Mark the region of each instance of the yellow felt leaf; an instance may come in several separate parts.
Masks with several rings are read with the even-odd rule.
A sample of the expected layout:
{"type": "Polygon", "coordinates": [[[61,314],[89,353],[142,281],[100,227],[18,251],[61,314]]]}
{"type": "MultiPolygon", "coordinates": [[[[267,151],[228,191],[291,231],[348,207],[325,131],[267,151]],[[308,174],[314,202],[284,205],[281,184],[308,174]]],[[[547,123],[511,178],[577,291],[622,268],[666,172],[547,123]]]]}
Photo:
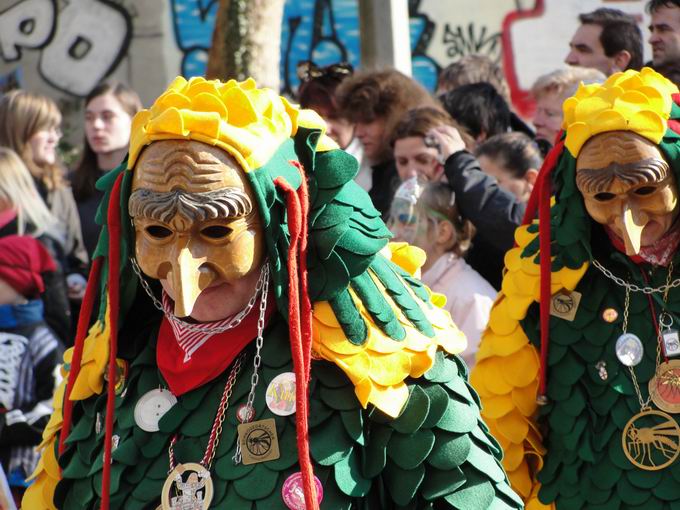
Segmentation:
{"type": "Polygon", "coordinates": [[[489,328],[495,333],[502,336],[511,334],[517,327],[519,323],[517,319],[511,318],[508,309],[508,301],[507,297],[499,296],[497,302],[492,309],[490,313],[489,328]]]}
{"type": "Polygon", "coordinates": [[[498,357],[482,360],[479,365],[478,364],[473,372],[479,372],[480,374],[478,381],[481,379],[485,388],[491,393],[495,395],[504,395],[509,393],[512,391],[513,387],[509,385],[504,377],[498,377],[501,373],[502,367],[506,360],[498,357]]]}
{"type": "Polygon", "coordinates": [[[425,374],[434,365],[434,361],[437,349],[437,346],[433,344],[429,346],[426,353],[417,353],[411,356],[411,369],[410,376],[414,378],[418,378],[425,374]]]}
{"type": "Polygon", "coordinates": [[[377,407],[391,417],[396,418],[401,412],[409,397],[408,387],[403,383],[392,386],[383,386],[375,384],[371,387],[370,401],[375,403],[377,407]]]}
{"type": "Polygon", "coordinates": [[[528,434],[529,426],[526,418],[522,416],[519,412],[513,411],[500,418],[497,419],[498,429],[499,434],[507,438],[512,442],[518,444],[522,443],[528,434]]]}
{"type": "Polygon", "coordinates": [[[498,396],[490,397],[484,400],[484,416],[497,419],[511,412],[514,408],[514,404],[510,395],[502,395],[498,396]]]}
{"type": "Polygon", "coordinates": [[[538,377],[531,383],[524,387],[515,387],[512,392],[512,400],[518,410],[525,416],[532,417],[537,407],[536,400],[538,389],[538,377]]]}
{"type": "Polygon", "coordinates": [[[524,460],[524,447],[520,444],[510,443],[509,447],[504,450],[503,463],[503,467],[508,471],[513,471],[517,469],[524,460]]]}
{"type": "Polygon", "coordinates": [[[370,376],[373,381],[382,386],[389,386],[398,384],[405,380],[411,372],[411,365],[409,357],[407,353],[403,351],[398,351],[393,353],[384,355],[379,354],[371,356],[370,363],[370,376]]]}
{"type": "Polygon", "coordinates": [[[426,259],[426,253],[420,248],[401,242],[389,242],[388,246],[392,253],[391,260],[404,270],[413,276],[420,270],[426,259]]]}
{"type": "Polygon", "coordinates": [[[44,468],[47,474],[52,478],[59,478],[60,474],[60,470],[55,454],[55,444],[51,444],[42,451],[42,456],[44,468]]]}
{"type": "Polygon", "coordinates": [[[339,328],[341,327],[332,309],[330,304],[326,301],[320,301],[313,304],[313,318],[319,321],[323,324],[330,327],[335,328],[339,328]]]}
{"type": "Polygon", "coordinates": [[[526,462],[522,462],[516,470],[507,473],[513,489],[525,500],[528,498],[531,493],[533,485],[533,482],[526,462]]]}
{"type": "Polygon", "coordinates": [[[511,299],[508,295],[508,300],[507,307],[508,313],[511,318],[517,320],[522,320],[526,317],[529,307],[534,301],[534,296],[515,296],[511,299]]]}
{"type": "Polygon", "coordinates": [[[533,345],[527,344],[521,349],[511,355],[504,358],[501,367],[501,373],[506,382],[514,388],[526,386],[535,381],[537,378],[539,367],[539,361],[537,353],[533,345]]]}
{"type": "Polygon", "coordinates": [[[352,383],[355,384],[364,379],[369,375],[372,366],[372,362],[369,356],[366,352],[362,351],[362,352],[347,356],[337,356],[335,359],[336,363],[346,374],[352,383]]]}

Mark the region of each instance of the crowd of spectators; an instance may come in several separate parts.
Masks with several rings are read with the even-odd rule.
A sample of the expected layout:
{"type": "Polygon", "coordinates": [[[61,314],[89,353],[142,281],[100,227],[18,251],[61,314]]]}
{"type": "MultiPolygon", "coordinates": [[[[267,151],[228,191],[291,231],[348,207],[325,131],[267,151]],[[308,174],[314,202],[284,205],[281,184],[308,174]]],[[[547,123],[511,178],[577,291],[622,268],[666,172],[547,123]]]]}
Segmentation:
{"type": "MultiPolygon", "coordinates": [[[[470,342],[463,356],[472,365],[476,348],[501,281],[504,253],[514,245],[514,230],[520,222],[544,158],[561,133],[563,101],[582,84],[601,82],[614,72],[643,67],[643,38],[636,19],[613,8],[602,8],[579,16],[580,26],[565,45],[565,61],[536,80],[531,90],[536,105],[533,118],[522,119],[513,108],[510,91],[501,67],[484,55],[469,55],[441,70],[434,95],[411,78],[395,70],[359,71],[342,62],[323,68],[307,61],[298,65],[299,87],[296,98],[303,108],[313,109],[326,120],[328,135],[358,160],[356,182],[366,189],[398,241],[410,242],[428,253],[421,275],[426,285],[447,297],[447,308],[470,342]]],[[[137,93],[121,83],[101,83],[84,99],[84,139],[79,163],[72,169],[65,168],[57,149],[61,134],[61,112],[50,98],[19,89],[0,97],[0,351],[0,437],[2,468],[19,494],[37,459],[31,454],[47,415],[60,353],[73,342],[74,323],[99,235],[95,220],[102,195],[95,181],[125,160],[132,117],[143,107],[137,93]]],[[[680,0],[649,0],[650,22],[651,66],[677,83],[680,78],[680,0]]]]}

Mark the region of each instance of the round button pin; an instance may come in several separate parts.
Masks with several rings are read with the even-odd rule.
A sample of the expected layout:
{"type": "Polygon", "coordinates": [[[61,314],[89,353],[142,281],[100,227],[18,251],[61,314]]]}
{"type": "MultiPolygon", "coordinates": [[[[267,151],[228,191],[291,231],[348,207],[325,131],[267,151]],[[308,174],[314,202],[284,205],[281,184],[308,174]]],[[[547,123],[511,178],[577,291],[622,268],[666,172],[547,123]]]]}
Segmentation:
{"type": "Polygon", "coordinates": [[[248,423],[252,421],[255,416],[255,409],[247,404],[242,404],[237,410],[236,414],[237,418],[240,423],[248,423]]]}
{"type": "Polygon", "coordinates": [[[176,397],[169,391],[165,389],[155,389],[144,394],[138,401],[135,406],[134,417],[136,424],[143,430],[149,432],[155,432],[159,430],[158,424],[160,420],[177,402],[176,397]]]}
{"type": "Polygon", "coordinates": [[[602,313],[602,319],[606,322],[608,323],[612,323],[616,321],[619,315],[616,309],[612,308],[606,308],[602,313]]]}
{"type": "MultiPolygon", "coordinates": [[[[300,472],[296,472],[288,477],[284,482],[282,488],[282,498],[286,506],[291,510],[306,510],[305,498],[303,489],[302,476],[300,472]]],[[[323,488],[319,479],[315,475],[314,478],[318,503],[320,505],[323,499],[323,488]]]]}
{"type": "Polygon", "coordinates": [[[630,333],[624,333],[617,339],[615,348],[617,357],[622,364],[629,367],[633,367],[640,363],[643,357],[644,349],[641,341],[637,335],[630,333]]]}
{"type": "Polygon", "coordinates": [[[291,372],[286,372],[276,376],[270,383],[267,388],[266,395],[266,403],[271,412],[280,416],[288,416],[296,413],[296,399],[295,374],[291,372]]]}

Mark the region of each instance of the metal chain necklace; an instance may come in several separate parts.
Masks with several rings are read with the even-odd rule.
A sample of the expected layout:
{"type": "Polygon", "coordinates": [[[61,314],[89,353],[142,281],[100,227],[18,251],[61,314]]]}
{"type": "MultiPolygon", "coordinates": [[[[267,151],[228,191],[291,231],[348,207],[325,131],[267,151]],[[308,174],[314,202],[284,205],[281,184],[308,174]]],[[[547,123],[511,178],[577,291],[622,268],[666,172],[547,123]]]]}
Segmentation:
{"type": "MultiPolygon", "coordinates": [[[[593,258],[592,261],[593,265],[599,270],[608,278],[613,281],[618,285],[627,289],[633,292],[641,292],[645,294],[662,293],[667,293],[672,288],[680,287],[680,277],[670,282],[670,278],[667,278],[666,284],[658,287],[649,287],[647,286],[641,287],[633,283],[628,282],[621,278],[616,276],[608,269],[601,264],[597,259],[593,258]]],[[[669,267],[669,276],[672,271],[672,262],[669,267]]]]}
{"type": "Polygon", "coordinates": [[[221,333],[234,328],[239,325],[250,312],[254,306],[260,293],[265,283],[269,278],[269,265],[267,261],[264,262],[261,271],[254,293],[244,308],[239,312],[225,325],[210,327],[203,324],[199,325],[192,324],[178,317],[169,311],[165,309],[162,302],[155,296],[149,284],[144,277],[138,264],[135,258],[131,257],[130,259],[133,269],[137,276],[143,289],[151,299],[154,306],[160,311],[170,320],[179,324],[185,329],[195,332],[200,332],[221,333]]]}
{"type": "MultiPolygon", "coordinates": [[[[650,404],[653,399],[651,391],[647,399],[643,398],[634,367],[642,361],[644,348],[638,336],[628,332],[628,326],[630,306],[630,293],[634,290],[632,285],[625,282],[625,297],[622,329],[623,333],[616,341],[616,354],[620,362],[628,367],[634,388],[640,407],[640,412],[629,420],[623,430],[621,438],[623,453],[633,465],[643,470],[654,471],[664,469],[673,463],[680,454],[680,426],[669,414],[652,408],[650,404]]],[[[655,374],[659,373],[661,357],[661,346],[663,342],[662,329],[655,322],[656,340],[655,374]]],[[[665,286],[659,287],[663,289],[663,303],[667,302],[669,292],[672,287],[671,280],[673,268],[671,263],[669,267],[665,286]]],[[[671,316],[663,309],[658,322],[664,327],[667,323],[663,322],[666,315],[671,316]]],[[[652,306],[651,311],[654,318],[654,311],[652,306]]],[[[645,292],[648,296],[652,292],[645,292]]]]}
{"type": "MultiPolygon", "coordinates": [[[[202,460],[198,463],[188,463],[176,464],[174,453],[174,446],[177,440],[177,434],[172,439],[168,449],[170,470],[162,489],[160,510],[182,510],[186,508],[206,510],[210,507],[214,492],[210,469],[218,447],[229,403],[237,377],[242,367],[246,354],[242,353],[236,359],[227,380],[210,433],[207,447],[202,460]]],[[[251,387],[246,406],[250,410],[254,410],[253,404],[256,387],[259,381],[259,370],[261,363],[261,350],[263,346],[263,334],[265,325],[269,280],[268,263],[262,271],[268,277],[262,281],[261,292],[257,290],[255,295],[261,294],[257,328],[256,351],[253,363],[253,373],[251,377],[251,387]]],[[[248,414],[250,421],[254,415],[253,412],[248,414]]]]}

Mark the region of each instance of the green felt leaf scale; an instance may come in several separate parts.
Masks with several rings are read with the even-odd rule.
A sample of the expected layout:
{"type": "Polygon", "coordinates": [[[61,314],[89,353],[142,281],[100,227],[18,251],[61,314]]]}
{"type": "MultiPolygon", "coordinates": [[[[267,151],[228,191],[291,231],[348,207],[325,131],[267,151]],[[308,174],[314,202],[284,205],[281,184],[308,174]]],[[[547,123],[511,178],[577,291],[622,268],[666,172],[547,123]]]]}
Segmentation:
{"type": "MultiPolygon", "coordinates": [[[[427,508],[436,501],[436,508],[522,508],[520,502],[509,489],[499,462],[500,453],[481,422],[478,408],[459,363],[440,354],[426,378],[408,382],[410,397],[400,417],[392,420],[376,409],[362,410],[354,394],[354,387],[336,366],[322,360],[313,364],[310,392],[310,446],[315,472],[323,484],[325,494],[321,509],[427,508]],[[490,502],[486,507],[479,507],[479,501],[490,502]],[[456,497],[457,488],[464,493],[456,497]]],[[[148,353],[155,349],[155,329],[142,334],[146,340],[127,344],[130,367],[126,397],[118,396],[114,433],[120,440],[113,454],[111,508],[155,509],[169,469],[168,447],[172,437],[177,434],[174,454],[177,462],[198,462],[203,456],[225,380],[223,376],[178,398],[178,402],[160,419],[158,432],[150,433],[139,430],[133,419],[135,403],[147,390],[166,386],[148,353]]],[[[273,415],[266,406],[264,392],[269,382],[279,373],[293,371],[284,322],[277,318],[267,331],[262,352],[261,381],[256,391],[256,419],[275,418],[281,456],[278,460],[246,466],[232,462],[236,444],[236,410],[247,398],[252,359],[246,361],[234,387],[220,441],[211,470],[215,493],[211,508],[261,508],[286,510],[280,494],[283,481],[298,469],[295,427],[295,416],[283,417],[273,415]]],[[[55,501],[59,509],[98,508],[103,456],[103,434],[95,435],[92,416],[104,412],[105,399],[100,396],[76,403],[74,430],[66,454],[60,458],[64,476],[57,488],[55,501]]]]}

